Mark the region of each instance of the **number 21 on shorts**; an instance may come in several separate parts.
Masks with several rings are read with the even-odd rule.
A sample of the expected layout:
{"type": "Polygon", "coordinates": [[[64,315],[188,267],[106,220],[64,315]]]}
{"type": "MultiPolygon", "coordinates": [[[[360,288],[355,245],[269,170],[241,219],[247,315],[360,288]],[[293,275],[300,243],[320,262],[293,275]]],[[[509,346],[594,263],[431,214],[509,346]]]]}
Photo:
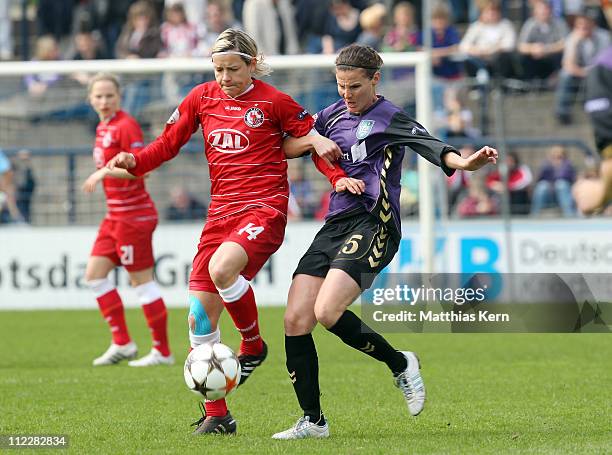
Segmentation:
{"type": "Polygon", "coordinates": [[[241,228],[238,232],[239,235],[243,235],[241,234],[246,233],[248,234],[247,238],[248,240],[252,240],[256,239],[259,234],[264,231],[264,227],[260,226],[255,226],[254,223],[248,223],[247,225],[241,228]]]}

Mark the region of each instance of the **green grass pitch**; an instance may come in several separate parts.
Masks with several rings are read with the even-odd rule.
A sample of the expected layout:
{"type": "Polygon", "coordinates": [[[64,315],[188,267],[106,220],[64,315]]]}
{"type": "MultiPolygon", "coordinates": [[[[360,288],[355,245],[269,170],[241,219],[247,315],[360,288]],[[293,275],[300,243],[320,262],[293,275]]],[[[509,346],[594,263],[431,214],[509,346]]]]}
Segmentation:
{"type": "MultiPolygon", "coordinates": [[[[62,433],[71,436],[69,453],[148,454],[181,453],[231,454],[240,453],[343,454],[438,453],[612,453],[612,338],[604,334],[409,334],[388,336],[394,346],[419,352],[429,397],[422,415],[413,419],[385,366],[348,347],[320,328],[315,332],[321,367],[322,404],[330,423],[331,436],[328,440],[271,441],[271,434],[289,427],[300,415],[284,365],[282,308],[261,308],[260,313],[262,329],[271,350],[268,359],[243,388],[229,397],[229,407],[238,422],[238,436],[191,436],[189,424],[198,418],[197,399],[184,385],[182,368],[187,340],[185,310],[170,310],[170,335],[178,365],[148,369],[131,369],[127,365],[93,368],[90,362],[108,346],[107,327],[97,311],[0,312],[0,434],[62,433]]],[[[149,334],[140,310],[128,310],[127,315],[130,330],[143,355],[149,350],[149,334]]],[[[224,314],[222,326],[223,341],[236,349],[239,335],[224,314]]],[[[38,452],[63,453],[59,450],[38,452]]]]}

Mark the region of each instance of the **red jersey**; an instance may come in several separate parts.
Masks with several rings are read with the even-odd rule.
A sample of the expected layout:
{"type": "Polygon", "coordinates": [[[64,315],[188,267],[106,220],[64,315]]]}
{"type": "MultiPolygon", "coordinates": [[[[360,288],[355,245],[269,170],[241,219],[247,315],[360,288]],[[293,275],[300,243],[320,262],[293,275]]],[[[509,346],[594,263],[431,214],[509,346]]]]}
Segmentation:
{"type": "MultiPolygon", "coordinates": [[[[157,220],[157,212],[153,202],[145,188],[144,179],[121,179],[108,176],[103,179],[103,186],[107,201],[107,219],[123,221],[144,221],[157,220]]],[[[123,111],[119,111],[107,122],[103,121],[98,124],[96,131],[96,137],[93,155],[96,166],[99,169],[105,166],[108,161],[121,151],[129,152],[136,155],[143,149],[143,137],[141,129],[136,120],[123,111]]]]}
{"type": "Polygon", "coordinates": [[[211,201],[207,215],[210,221],[240,212],[254,206],[266,206],[278,211],[286,217],[289,193],[286,158],[282,149],[283,137],[285,133],[294,137],[303,137],[312,130],[314,121],[308,113],[289,96],[262,81],[254,80],[252,86],[236,98],[227,96],[214,80],[195,87],[182,102],[169,119],[163,133],[137,155],[136,167],[129,171],[135,175],[142,175],[174,157],[197,129],[201,127],[205,145],[205,154],[208,162],[211,182],[211,201]]]}

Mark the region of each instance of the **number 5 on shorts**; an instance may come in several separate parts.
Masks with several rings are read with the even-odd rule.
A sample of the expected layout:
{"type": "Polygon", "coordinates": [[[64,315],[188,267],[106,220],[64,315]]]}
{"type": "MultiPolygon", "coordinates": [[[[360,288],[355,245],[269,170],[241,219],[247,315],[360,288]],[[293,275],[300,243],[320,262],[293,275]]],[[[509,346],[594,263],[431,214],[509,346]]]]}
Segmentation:
{"type": "Polygon", "coordinates": [[[238,231],[238,234],[241,235],[246,232],[248,235],[247,239],[250,240],[256,239],[259,234],[264,231],[264,227],[258,226],[256,226],[252,223],[248,223],[247,225],[242,228],[238,231]]]}

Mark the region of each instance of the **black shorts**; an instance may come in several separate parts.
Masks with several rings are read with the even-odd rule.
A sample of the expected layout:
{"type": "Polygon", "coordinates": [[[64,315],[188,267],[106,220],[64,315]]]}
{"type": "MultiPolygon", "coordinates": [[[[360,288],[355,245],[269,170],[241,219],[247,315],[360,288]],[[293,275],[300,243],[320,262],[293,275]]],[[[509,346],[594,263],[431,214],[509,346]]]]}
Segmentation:
{"type": "Polygon", "coordinates": [[[300,260],[293,275],[302,274],[325,278],[330,268],[343,270],[352,277],[362,290],[368,289],[372,284],[376,275],[390,263],[398,249],[399,243],[391,234],[387,226],[370,214],[363,212],[353,217],[327,221],[316,235],[310,247],[300,260]]]}

